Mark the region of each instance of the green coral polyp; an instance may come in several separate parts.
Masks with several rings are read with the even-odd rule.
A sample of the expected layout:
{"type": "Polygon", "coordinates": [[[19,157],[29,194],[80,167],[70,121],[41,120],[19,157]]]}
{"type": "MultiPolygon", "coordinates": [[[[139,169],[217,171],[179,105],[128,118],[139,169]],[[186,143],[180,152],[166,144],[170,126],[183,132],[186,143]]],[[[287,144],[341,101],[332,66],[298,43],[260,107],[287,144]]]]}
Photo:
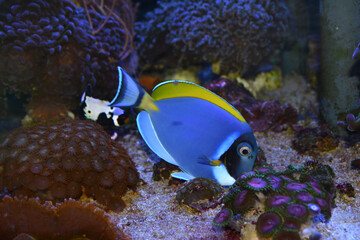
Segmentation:
{"type": "Polygon", "coordinates": [[[224,226],[228,225],[233,216],[233,211],[231,209],[225,208],[224,208],[216,215],[213,221],[213,225],[220,227],[224,227],[224,226]]]}
{"type": "Polygon", "coordinates": [[[284,209],[285,214],[289,217],[293,217],[297,219],[302,222],[304,222],[307,220],[308,214],[309,213],[307,207],[301,204],[291,203],[287,205],[285,211],[284,209]]]}
{"type": "MultiPolygon", "coordinates": [[[[248,173],[237,179],[233,186],[230,187],[230,191],[223,199],[224,206],[222,211],[215,218],[213,224],[217,226],[226,226],[230,221],[231,214],[236,214],[241,217],[254,205],[259,206],[261,211],[266,210],[259,217],[256,224],[256,230],[259,238],[284,239],[300,239],[299,232],[301,228],[310,218],[314,218],[321,215],[326,220],[330,219],[331,215],[332,200],[334,195],[331,187],[325,187],[324,184],[333,185],[332,175],[327,171],[320,172],[313,168],[310,172],[303,167],[297,168],[290,166],[284,171],[280,172],[276,172],[270,169],[262,168],[248,173]],[[321,181],[324,178],[327,182],[321,181]]],[[[320,166],[325,170],[324,166],[320,166]]]]}
{"type": "Polygon", "coordinates": [[[283,188],[284,184],[284,180],[281,179],[281,178],[274,175],[268,175],[267,177],[269,180],[270,187],[273,191],[280,192],[283,188]]]}
{"type": "Polygon", "coordinates": [[[255,196],[251,192],[247,190],[243,190],[243,191],[237,193],[234,198],[232,204],[233,210],[235,214],[241,213],[253,207],[255,203],[255,196]]]}
{"type": "Polygon", "coordinates": [[[267,167],[263,167],[258,169],[255,171],[259,174],[266,175],[270,174],[274,174],[274,172],[272,168],[267,167]]]}
{"type": "Polygon", "coordinates": [[[244,186],[246,188],[250,190],[257,191],[263,191],[269,189],[270,187],[269,183],[267,182],[265,178],[258,177],[258,175],[255,176],[246,180],[244,186]]]}
{"type": "Polygon", "coordinates": [[[299,240],[301,239],[299,233],[297,231],[287,230],[282,230],[284,231],[279,231],[273,238],[273,240],[284,240],[288,239],[295,240],[299,240]]]}
{"type": "Polygon", "coordinates": [[[300,229],[302,223],[296,218],[292,217],[286,217],[284,220],[284,230],[295,231],[301,230],[300,229]]]}
{"type": "Polygon", "coordinates": [[[227,203],[227,202],[232,200],[237,193],[241,191],[241,187],[239,186],[237,186],[237,187],[230,189],[228,193],[224,196],[222,201],[223,203],[227,203]]]}
{"type": "Polygon", "coordinates": [[[283,219],[278,213],[271,211],[263,213],[259,217],[256,226],[257,233],[262,237],[263,237],[267,238],[272,236],[276,231],[280,230],[283,224],[283,219]]]}
{"type": "Polygon", "coordinates": [[[267,209],[277,208],[285,206],[288,203],[292,201],[292,198],[288,196],[282,195],[274,195],[266,200],[265,205],[267,209]]]}
{"type": "Polygon", "coordinates": [[[316,196],[321,197],[325,197],[325,190],[323,186],[322,188],[322,185],[314,181],[313,181],[306,183],[310,189],[311,192],[316,196]]]}
{"type": "Polygon", "coordinates": [[[309,203],[313,201],[314,199],[314,198],[310,193],[303,191],[296,193],[296,200],[301,203],[309,203]]]}
{"type": "Polygon", "coordinates": [[[286,185],[286,190],[294,192],[298,192],[303,190],[307,188],[307,185],[302,183],[291,182],[286,185]]]}

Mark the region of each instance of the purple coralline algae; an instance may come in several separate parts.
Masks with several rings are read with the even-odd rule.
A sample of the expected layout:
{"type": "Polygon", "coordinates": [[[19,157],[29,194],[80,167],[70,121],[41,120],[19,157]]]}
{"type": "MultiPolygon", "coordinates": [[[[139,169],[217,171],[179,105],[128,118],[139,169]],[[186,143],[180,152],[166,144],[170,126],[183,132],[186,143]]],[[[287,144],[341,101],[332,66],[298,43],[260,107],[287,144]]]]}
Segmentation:
{"type": "Polygon", "coordinates": [[[342,127],[346,129],[351,132],[359,132],[360,128],[360,104],[358,105],[356,105],[346,110],[346,113],[340,115],[344,115],[346,116],[343,118],[343,116],[340,117],[341,120],[341,117],[343,119],[345,118],[345,122],[344,120],[337,121],[338,126],[342,127]]]}
{"type": "Polygon", "coordinates": [[[153,64],[160,62],[169,64],[169,62],[175,63],[181,58],[184,63],[205,61],[211,63],[220,62],[220,68],[222,72],[233,71],[245,72],[249,67],[254,66],[273,54],[275,49],[281,48],[284,44],[291,20],[290,12],[283,2],[278,0],[269,1],[255,0],[245,0],[239,1],[229,0],[223,1],[205,0],[195,1],[167,0],[158,2],[159,7],[147,15],[145,21],[137,23],[135,27],[137,48],[140,57],[146,62],[153,64]],[[163,55],[168,59],[164,61],[163,55]]]}
{"type": "Polygon", "coordinates": [[[316,168],[312,166],[307,166],[296,168],[291,165],[284,171],[278,172],[268,168],[266,172],[261,168],[252,172],[251,174],[245,174],[237,179],[235,183],[230,188],[227,194],[223,197],[222,201],[224,205],[222,209],[214,218],[213,225],[221,227],[229,226],[238,229],[242,229],[236,226],[236,222],[247,214],[251,214],[250,210],[254,208],[256,213],[261,213],[256,222],[256,230],[257,234],[260,238],[281,239],[300,239],[300,234],[301,228],[307,224],[309,220],[316,222],[321,218],[324,222],[330,220],[332,208],[334,207],[333,200],[335,196],[335,188],[331,173],[327,169],[327,165],[318,164],[316,168]],[[327,184],[324,185],[316,179],[328,179],[332,185],[330,188],[327,184]]]}
{"type": "Polygon", "coordinates": [[[278,132],[284,130],[289,126],[296,128],[298,113],[294,107],[287,103],[283,104],[283,105],[275,101],[267,101],[263,102],[256,99],[254,97],[243,85],[232,82],[227,79],[221,78],[211,82],[206,87],[223,98],[235,107],[244,117],[254,131],[261,132],[268,130],[272,130],[278,132]]]}
{"type": "MultiPolygon", "coordinates": [[[[66,118],[67,110],[72,109],[77,106],[82,93],[88,84],[95,85],[98,92],[94,92],[95,97],[103,97],[114,92],[117,87],[111,85],[112,80],[117,78],[116,65],[122,65],[127,61],[131,61],[129,51],[131,44],[127,44],[126,32],[121,24],[111,16],[105,16],[99,13],[76,6],[68,0],[52,1],[35,0],[27,1],[16,0],[12,1],[6,0],[0,2],[0,52],[1,56],[0,63],[0,87],[17,94],[21,93],[30,94],[31,100],[27,110],[33,110],[32,115],[33,119],[49,117],[58,118],[66,118]],[[92,31],[92,27],[101,29],[95,35],[92,31]],[[47,108],[42,106],[47,103],[53,107],[47,108]],[[91,27],[87,15],[92,19],[91,27]],[[54,112],[48,115],[49,110],[54,112]]],[[[132,11],[132,7],[127,10],[132,11]]]]}

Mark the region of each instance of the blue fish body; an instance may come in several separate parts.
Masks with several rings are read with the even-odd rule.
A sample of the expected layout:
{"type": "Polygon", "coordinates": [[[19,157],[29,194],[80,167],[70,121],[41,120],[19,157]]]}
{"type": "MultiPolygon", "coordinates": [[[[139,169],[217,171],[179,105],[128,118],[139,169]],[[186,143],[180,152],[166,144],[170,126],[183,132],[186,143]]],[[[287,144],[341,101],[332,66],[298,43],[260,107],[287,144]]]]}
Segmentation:
{"type": "MultiPolygon", "coordinates": [[[[171,174],[175,177],[187,180],[197,177],[204,177],[217,180],[221,185],[230,185],[234,183],[236,178],[245,172],[252,170],[257,152],[257,145],[251,129],[239,113],[234,108],[219,97],[209,91],[191,83],[171,81],[159,85],[154,91],[154,99],[150,99],[157,106],[140,112],[137,118],[137,123],[139,131],[146,143],[157,155],[170,163],[178,166],[183,172],[171,174]],[[178,91],[186,89],[208,95],[208,97],[196,96],[192,94],[184,94],[178,91]],[[239,150],[250,154],[240,158],[239,150]],[[214,160],[221,160],[218,164],[208,164],[214,160]],[[186,84],[179,88],[178,84],[186,84]],[[173,95],[168,93],[174,89],[173,95]],[[228,165],[233,168],[229,172],[228,165]],[[234,149],[229,154],[229,149],[234,149]],[[221,158],[227,155],[227,159],[221,158]]],[[[140,105],[141,99],[135,101],[121,100],[128,97],[119,88],[117,97],[111,102],[110,106],[124,106],[122,102],[137,102],[136,106],[140,105]]],[[[142,99],[144,95],[138,87],[135,91],[140,91],[139,95],[142,99]]],[[[120,73],[129,78],[125,74],[121,68],[120,73]]],[[[131,97],[137,95],[130,92],[131,97]]]]}

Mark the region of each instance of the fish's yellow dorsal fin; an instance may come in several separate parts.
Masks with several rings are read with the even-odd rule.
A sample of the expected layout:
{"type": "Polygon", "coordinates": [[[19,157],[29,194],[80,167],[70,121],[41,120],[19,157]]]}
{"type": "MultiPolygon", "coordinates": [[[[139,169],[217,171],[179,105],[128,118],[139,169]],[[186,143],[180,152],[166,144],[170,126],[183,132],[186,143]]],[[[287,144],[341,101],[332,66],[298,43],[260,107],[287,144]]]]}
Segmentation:
{"type": "Polygon", "coordinates": [[[190,97],[202,99],[212,103],[222,108],[227,111],[242,122],[245,122],[245,120],[241,114],[231,105],[222,98],[205,88],[190,82],[174,80],[172,81],[168,81],[161,83],[155,87],[151,95],[154,100],[159,100],[172,98],[183,97],[190,97]]]}

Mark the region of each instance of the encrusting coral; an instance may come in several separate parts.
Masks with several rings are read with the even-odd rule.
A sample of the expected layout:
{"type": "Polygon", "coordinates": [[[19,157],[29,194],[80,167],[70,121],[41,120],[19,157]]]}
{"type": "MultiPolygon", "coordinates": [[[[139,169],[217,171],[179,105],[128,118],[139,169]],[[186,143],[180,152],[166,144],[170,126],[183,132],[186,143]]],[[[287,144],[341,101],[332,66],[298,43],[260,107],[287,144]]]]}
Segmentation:
{"type": "Polygon", "coordinates": [[[109,218],[104,211],[92,204],[87,204],[70,199],[56,205],[49,202],[42,204],[37,199],[17,198],[12,198],[6,195],[0,203],[0,225],[1,239],[7,240],[16,239],[45,239],[49,240],[68,239],[76,239],[121,240],[125,240],[129,239],[109,218]]]}
{"type": "MultiPolygon", "coordinates": [[[[111,81],[117,78],[117,65],[137,67],[133,59],[133,50],[123,25],[118,22],[113,16],[106,16],[98,12],[78,7],[68,0],[54,1],[35,0],[25,1],[18,0],[12,1],[6,0],[0,2],[0,52],[1,56],[0,63],[0,89],[7,89],[12,93],[18,94],[23,93],[31,95],[31,99],[28,108],[28,123],[54,120],[54,121],[68,118],[69,110],[75,108],[80,100],[81,95],[88,83],[95,86],[94,96],[103,98],[115,94],[117,81],[111,81]],[[90,26],[87,15],[92,18],[92,26],[90,26]],[[92,27],[99,30],[94,34],[92,27]]],[[[127,5],[123,7],[130,15],[134,13],[134,9],[127,5]]],[[[127,26],[131,30],[134,26],[127,26]]],[[[135,69],[129,69],[131,73],[135,69]]]]}
{"type": "Polygon", "coordinates": [[[20,127],[7,136],[0,144],[0,164],[2,168],[0,175],[1,189],[14,196],[38,197],[43,200],[62,201],[66,198],[79,199],[83,194],[96,200],[111,210],[122,210],[125,205],[121,198],[129,188],[135,189],[138,181],[138,174],[126,151],[117,143],[109,138],[101,126],[91,121],[70,120],[52,125],[40,125],[32,127],[20,127]]]}
{"type": "Polygon", "coordinates": [[[140,22],[135,25],[137,49],[141,58],[152,64],[160,62],[169,65],[169,61],[176,64],[181,58],[183,64],[206,61],[210,63],[216,63],[220,61],[221,72],[236,71],[244,72],[251,66],[256,65],[274,53],[275,49],[281,48],[285,41],[286,35],[289,29],[290,13],[286,6],[281,1],[275,0],[271,1],[251,0],[236,1],[232,0],[221,1],[207,0],[196,1],[169,0],[158,2],[159,7],[152,12],[148,13],[144,22],[140,22]]]}
{"type": "Polygon", "coordinates": [[[292,142],[292,147],[300,154],[307,154],[312,156],[316,156],[320,152],[326,152],[330,151],[334,149],[338,146],[338,141],[330,130],[325,126],[321,126],[316,128],[304,128],[296,132],[295,138],[292,142]]]}
{"type": "Polygon", "coordinates": [[[176,197],[176,199],[179,204],[183,204],[187,205],[196,210],[201,211],[206,209],[211,208],[216,206],[224,190],[220,184],[215,181],[211,179],[203,178],[196,178],[184,183],[178,191],[176,197]]]}
{"type": "Polygon", "coordinates": [[[256,230],[257,234],[260,238],[283,239],[300,239],[299,230],[307,224],[309,220],[316,221],[322,218],[325,222],[330,219],[335,195],[335,187],[332,178],[334,177],[328,166],[319,164],[317,167],[305,167],[296,168],[291,165],[284,171],[277,172],[268,167],[259,169],[245,174],[238,178],[234,184],[230,187],[229,191],[223,198],[223,209],[214,217],[213,224],[220,227],[229,226],[239,229],[236,225],[236,222],[250,212],[251,209],[256,209],[256,212],[261,213],[256,222],[256,230]]]}

